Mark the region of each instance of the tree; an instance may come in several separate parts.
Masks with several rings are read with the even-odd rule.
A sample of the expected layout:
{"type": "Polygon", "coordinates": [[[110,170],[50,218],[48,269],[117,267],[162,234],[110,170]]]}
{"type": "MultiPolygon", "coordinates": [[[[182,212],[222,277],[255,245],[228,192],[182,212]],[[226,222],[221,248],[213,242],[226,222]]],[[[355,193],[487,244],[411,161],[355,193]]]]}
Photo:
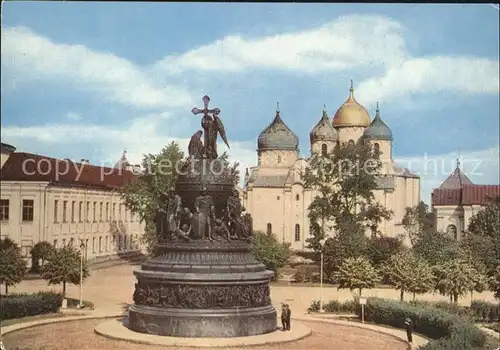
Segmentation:
{"type": "Polygon", "coordinates": [[[0,240],[0,251],[8,248],[13,247],[18,248],[17,244],[12,240],[8,237],[5,238],[0,240]]]}
{"type": "Polygon", "coordinates": [[[403,236],[390,237],[386,236],[373,236],[368,242],[367,251],[367,255],[370,260],[375,267],[379,267],[383,264],[388,260],[394,255],[399,253],[405,250],[403,242],[403,236]]]}
{"type": "Polygon", "coordinates": [[[400,300],[403,301],[405,292],[409,292],[413,293],[413,300],[416,294],[422,294],[432,290],[434,286],[434,277],[432,269],[425,261],[417,257],[410,251],[402,251],[390,257],[383,267],[383,271],[389,282],[398,290],[400,290],[400,300]]]}
{"type": "Polygon", "coordinates": [[[490,277],[494,275],[496,267],[500,265],[500,197],[497,197],[486,207],[477,212],[470,220],[468,228],[469,236],[469,240],[475,241],[472,245],[478,256],[483,257],[482,262],[486,266],[487,272],[490,277]]]}
{"type": "Polygon", "coordinates": [[[177,142],[171,142],[157,154],[147,154],[143,156],[142,166],[144,173],[139,176],[136,180],[126,185],[122,190],[122,198],[130,211],[139,216],[140,220],[145,223],[145,232],[140,241],[145,244],[150,254],[157,241],[156,226],[156,219],[157,213],[161,210],[165,210],[165,204],[161,200],[162,194],[168,192],[168,190],[174,186],[179,174],[178,170],[182,169],[184,155],[177,142]]]}
{"type": "Polygon", "coordinates": [[[364,233],[357,232],[350,235],[344,234],[335,236],[327,239],[324,245],[324,270],[325,279],[333,283],[334,282],[334,278],[333,274],[338,270],[341,265],[346,259],[353,258],[365,257],[366,255],[369,240],[364,233]]]}
{"type": "Polygon", "coordinates": [[[496,269],[494,275],[490,277],[489,282],[489,286],[490,290],[494,292],[495,298],[500,298],[500,264],[496,269]]]}
{"type": "Polygon", "coordinates": [[[54,250],[54,246],[50,243],[46,241],[42,241],[35,244],[33,248],[31,249],[30,253],[32,258],[32,262],[31,271],[34,272],[39,272],[40,265],[39,264],[39,260],[41,260],[42,265],[42,267],[44,262],[47,258],[54,250]]]}
{"type": "Polygon", "coordinates": [[[338,284],[339,284],[338,289],[348,288],[352,291],[356,289],[359,290],[359,296],[362,296],[362,289],[374,288],[379,281],[380,277],[376,269],[371,264],[369,260],[363,257],[359,257],[357,258],[348,258],[343,262],[338,270],[334,273],[334,277],[338,284]]]}
{"type": "Polygon", "coordinates": [[[500,258],[497,254],[497,249],[495,245],[494,239],[486,235],[476,234],[478,233],[465,232],[460,241],[460,247],[468,261],[473,264],[483,266],[487,275],[491,276],[494,274],[496,267],[500,265],[500,258]]]}
{"type": "Polygon", "coordinates": [[[321,249],[320,241],[326,236],[326,232],[334,231],[336,235],[345,235],[364,234],[368,229],[375,235],[378,231],[378,226],[381,221],[392,217],[392,212],[375,201],[373,192],[377,187],[377,175],[380,171],[382,164],[378,157],[374,155],[371,145],[367,143],[360,143],[353,145],[345,142],[326,155],[317,155],[312,157],[306,169],[301,175],[305,187],[313,190],[316,194],[308,209],[308,214],[311,224],[312,237],[308,240],[308,247],[319,253],[321,249]]]}
{"type": "Polygon", "coordinates": [[[278,270],[283,267],[291,255],[290,244],[288,243],[280,243],[274,234],[266,234],[256,230],[253,235],[253,254],[258,261],[265,265],[267,269],[273,271],[275,274],[274,279],[278,279],[278,270]]]}
{"type": "MultiPolygon", "coordinates": [[[[52,284],[63,284],[63,295],[66,296],[66,283],[78,285],[80,284],[81,252],[73,246],[67,245],[55,250],[47,257],[44,265],[41,268],[42,274],[42,278],[48,280],[49,285],[52,284]]],[[[90,274],[85,260],[83,260],[83,279],[87,278],[90,274]]]]}
{"type": "Polygon", "coordinates": [[[486,277],[481,275],[481,273],[472,265],[460,259],[454,259],[433,267],[436,278],[436,285],[435,289],[439,291],[440,294],[449,296],[451,301],[457,303],[459,297],[463,296],[473,290],[481,290],[486,277]]]}
{"type": "Polygon", "coordinates": [[[409,207],[405,208],[405,213],[402,222],[406,232],[407,233],[413,246],[423,232],[429,232],[434,230],[435,224],[435,216],[433,212],[429,210],[429,206],[422,201],[420,201],[419,204],[413,207],[409,207]]]}
{"type": "Polygon", "coordinates": [[[21,282],[23,277],[26,270],[26,262],[22,256],[21,250],[13,241],[8,238],[0,240],[0,283],[5,284],[5,294],[8,294],[8,287],[16,284],[21,282]]]}
{"type": "Polygon", "coordinates": [[[413,245],[412,250],[416,255],[424,259],[432,266],[455,259],[464,258],[464,254],[460,247],[458,242],[444,233],[431,230],[421,232],[413,245]]]}

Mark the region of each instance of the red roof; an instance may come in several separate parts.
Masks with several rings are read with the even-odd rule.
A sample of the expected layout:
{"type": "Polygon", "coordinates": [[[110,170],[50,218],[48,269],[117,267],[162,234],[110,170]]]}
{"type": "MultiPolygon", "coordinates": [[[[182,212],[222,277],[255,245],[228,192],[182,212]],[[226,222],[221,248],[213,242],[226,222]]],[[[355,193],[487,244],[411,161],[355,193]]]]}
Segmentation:
{"type": "Polygon", "coordinates": [[[458,166],[457,167],[451,175],[441,184],[439,188],[442,189],[457,189],[467,185],[473,185],[472,181],[462,172],[458,166]]]}
{"type": "Polygon", "coordinates": [[[488,205],[491,201],[497,197],[500,197],[500,185],[465,185],[461,188],[453,189],[435,189],[432,194],[432,205],[482,205],[480,206],[488,205]]]}
{"type": "Polygon", "coordinates": [[[89,164],[75,163],[69,160],[62,160],[39,155],[19,152],[16,152],[11,154],[0,171],[0,181],[45,181],[61,185],[69,185],[86,186],[111,189],[120,188],[126,184],[137,178],[131,171],[106,167],[101,167],[89,164]]]}

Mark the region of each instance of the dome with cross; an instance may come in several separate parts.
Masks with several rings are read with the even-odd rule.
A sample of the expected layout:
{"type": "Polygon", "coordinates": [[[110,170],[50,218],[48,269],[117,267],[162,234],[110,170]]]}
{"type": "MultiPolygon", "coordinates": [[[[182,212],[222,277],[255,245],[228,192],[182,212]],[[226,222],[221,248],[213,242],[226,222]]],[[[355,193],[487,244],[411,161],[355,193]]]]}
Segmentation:
{"type": "Polygon", "coordinates": [[[260,134],[258,138],[258,151],[267,150],[289,150],[296,151],[298,150],[299,142],[297,135],[285,124],[281,117],[278,104],[276,112],[276,116],[269,126],[264,129],[260,134]]]}

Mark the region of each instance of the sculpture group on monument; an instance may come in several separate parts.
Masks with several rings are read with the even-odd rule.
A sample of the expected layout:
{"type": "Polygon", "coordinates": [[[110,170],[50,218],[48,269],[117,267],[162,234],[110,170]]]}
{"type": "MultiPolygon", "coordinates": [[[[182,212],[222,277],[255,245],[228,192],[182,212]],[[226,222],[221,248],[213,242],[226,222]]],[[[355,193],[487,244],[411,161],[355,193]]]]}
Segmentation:
{"type": "MultiPolygon", "coordinates": [[[[204,186],[195,200],[193,213],[188,207],[183,207],[182,198],[171,188],[168,194],[163,194],[163,199],[166,205],[166,213],[159,212],[157,223],[157,231],[161,239],[181,239],[188,241],[200,239],[209,240],[232,240],[239,239],[250,240],[252,233],[252,219],[250,213],[245,213],[245,209],[242,205],[237,190],[233,189],[220,218],[216,216],[215,203],[211,195],[207,191],[204,186]]],[[[184,167],[188,172],[196,170],[195,162],[213,162],[217,160],[217,135],[219,134],[225,143],[229,147],[223,123],[218,116],[220,109],[208,109],[209,97],[205,95],[203,99],[205,106],[204,110],[193,108],[192,114],[204,113],[201,124],[204,131],[199,130],[192,136],[188,146],[189,156],[188,161],[184,167]],[[200,141],[202,133],[204,137],[204,142],[200,141]],[[213,117],[208,114],[213,112],[213,117]]],[[[219,169],[223,171],[228,171],[228,169],[219,169]]],[[[206,166],[201,168],[206,171],[206,166]]]]}
{"type": "Polygon", "coordinates": [[[262,334],[276,331],[276,311],[271,304],[269,283],[274,274],[254,258],[252,251],[252,218],[242,205],[234,181],[234,169],[227,166],[219,157],[217,151],[217,138],[219,134],[229,148],[224,125],[219,117],[220,109],[208,109],[209,97],[204,96],[204,109],[192,108],[192,114],[203,114],[201,124],[203,131],[198,131],[192,136],[188,147],[189,155],[178,177],[175,186],[162,196],[164,210],[158,212],[156,225],[158,237],[153,256],[134,271],[137,281],[134,293],[134,303],[129,310],[129,327],[134,331],[159,335],[185,337],[236,337],[262,334]]]}

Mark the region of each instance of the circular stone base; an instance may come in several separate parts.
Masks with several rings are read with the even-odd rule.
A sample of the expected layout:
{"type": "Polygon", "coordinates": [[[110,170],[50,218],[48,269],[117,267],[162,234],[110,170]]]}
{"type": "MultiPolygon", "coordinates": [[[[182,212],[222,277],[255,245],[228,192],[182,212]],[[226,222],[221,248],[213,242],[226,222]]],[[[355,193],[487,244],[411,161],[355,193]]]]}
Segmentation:
{"type": "Polygon", "coordinates": [[[142,344],[167,346],[200,347],[214,348],[215,347],[222,347],[251,346],[289,342],[299,340],[308,336],[311,334],[311,330],[299,322],[292,322],[292,326],[290,331],[285,331],[277,330],[273,332],[265,334],[253,336],[228,338],[187,338],[160,336],[135,332],[131,330],[127,327],[128,323],[127,319],[113,319],[101,323],[94,328],[95,333],[108,338],[142,344]]]}

